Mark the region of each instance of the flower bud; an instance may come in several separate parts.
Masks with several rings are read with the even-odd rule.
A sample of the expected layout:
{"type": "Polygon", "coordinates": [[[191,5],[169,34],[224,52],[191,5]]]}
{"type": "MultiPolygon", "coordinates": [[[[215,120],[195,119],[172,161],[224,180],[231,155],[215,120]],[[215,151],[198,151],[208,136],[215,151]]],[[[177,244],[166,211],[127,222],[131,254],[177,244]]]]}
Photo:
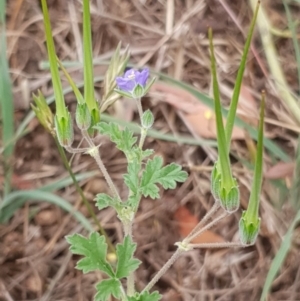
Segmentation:
{"type": "Polygon", "coordinates": [[[221,178],[221,174],[218,168],[218,164],[217,161],[214,165],[211,175],[211,192],[215,200],[218,201],[220,200],[220,194],[221,178]]]}
{"type": "Polygon", "coordinates": [[[152,126],[154,122],[154,117],[151,111],[149,109],[145,111],[142,116],[142,122],[141,120],[142,126],[142,127],[146,129],[150,129],[152,126]]]}
{"type": "Polygon", "coordinates": [[[220,190],[220,201],[221,205],[224,209],[226,211],[229,213],[233,213],[234,212],[239,208],[240,202],[240,195],[239,190],[236,179],[233,178],[234,184],[234,186],[230,187],[232,188],[228,190],[224,187],[221,187],[220,190]]]}
{"type": "Polygon", "coordinates": [[[54,131],[54,127],[53,114],[48,105],[44,97],[41,92],[42,91],[38,91],[38,95],[33,94],[33,98],[36,106],[35,106],[31,104],[31,107],[35,113],[37,118],[42,125],[47,131],[53,135],[55,134],[54,131]]]}
{"type": "Polygon", "coordinates": [[[70,113],[68,111],[67,118],[63,117],[58,117],[56,114],[55,119],[55,126],[57,135],[59,142],[63,147],[67,147],[71,146],[72,143],[74,138],[73,125],[70,113]]]}
{"type": "Polygon", "coordinates": [[[76,110],[76,123],[80,130],[86,130],[90,127],[91,123],[91,115],[86,103],[80,104],[78,103],[76,110]]]}
{"type": "Polygon", "coordinates": [[[244,211],[241,218],[239,222],[239,230],[240,240],[242,244],[243,245],[247,246],[248,245],[253,245],[255,242],[259,232],[260,226],[261,221],[260,218],[256,218],[255,220],[251,219],[250,221],[248,217],[247,216],[246,211],[244,211]]]}

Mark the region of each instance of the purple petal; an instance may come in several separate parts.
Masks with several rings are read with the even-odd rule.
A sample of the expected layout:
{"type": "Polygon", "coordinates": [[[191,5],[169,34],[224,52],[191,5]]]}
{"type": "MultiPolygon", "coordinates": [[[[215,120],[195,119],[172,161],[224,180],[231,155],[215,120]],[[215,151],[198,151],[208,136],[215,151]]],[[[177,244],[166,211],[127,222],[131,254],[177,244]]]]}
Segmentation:
{"type": "Polygon", "coordinates": [[[136,71],[132,68],[132,69],[127,70],[124,75],[123,77],[125,78],[134,79],[136,75],[136,71]]]}
{"type": "Polygon", "coordinates": [[[145,87],[147,81],[149,77],[149,70],[150,69],[146,68],[144,69],[136,75],[136,83],[142,85],[140,86],[145,87]]]}
{"type": "Polygon", "coordinates": [[[117,85],[120,90],[122,90],[126,92],[131,92],[134,88],[136,85],[135,80],[130,79],[121,77],[117,77],[116,80],[117,85]]]}

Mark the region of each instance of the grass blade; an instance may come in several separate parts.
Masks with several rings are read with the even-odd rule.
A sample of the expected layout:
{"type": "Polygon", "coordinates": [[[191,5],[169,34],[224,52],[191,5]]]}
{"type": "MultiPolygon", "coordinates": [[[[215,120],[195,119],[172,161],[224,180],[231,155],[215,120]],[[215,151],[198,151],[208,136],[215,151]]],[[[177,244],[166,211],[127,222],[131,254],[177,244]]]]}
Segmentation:
{"type": "Polygon", "coordinates": [[[226,127],[227,150],[228,154],[230,150],[230,141],[233,129],[238,103],[241,87],[245,68],[248,54],[251,43],[252,38],[257,17],[260,4],[260,1],[258,1],[256,7],[250,26],[249,32],[247,38],[244,48],[236,80],[235,79],[235,84],[233,92],[233,94],[227,118],[226,127]]]}
{"type": "Polygon", "coordinates": [[[5,217],[11,215],[13,209],[13,213],[17,209],[21,207],[27,200],[33,200],[39,202],[45,201],[61,208],[66,211],[72,215],[83,225],[85,229],[91,232],[94,229],[88,219],[83,216],[80,212],[75,210],[67,201],[60,197],[52,193],[44,191],[34,190],[29,190],[25,191],[18,191],[10,193],[3,201],[3,204],[12,204],[13,206],[8,207],[0,209],[1,210],[0,217],[0,223],[5,221],[5,217]]]}
{"type": "MultiPolygon", "coordinates": [[[[201,102],[213,110],[214,107],[212,99],[206,95],[198,91],[197,89],[190,85],[177,80],[162,73],[152,72],[161,77],[165,81],[173,84],[178,87],[187,91],[193,95],[201,102]]],[[[279,159],[285,162],[291,162],[290,156],[286,153],[279,147],[269,139],[265,138],[264,141],[264,145],[267,150],[279,159]]],[[[241,118],[236,117],[235,121],[235,125],[243,129],[248,132],[251,137],[256,140],[258,139],[258,131],[254,128],[245,122],[240,119],[241,118]]],[[[222,107],[222,114],[226,117],[229,112],[222,107]]]]}
{"type": "Polygon", "coordinates": [[[4,195],[8,194],[10,190],[10,182],[12,171],[10,160],[14,147],[13,141],[12,139],[14,135],[14,111],[12,89],[11,81],[10,79],[8,63],[6,55],[6,36],[5,23],[6,1],[0,1],[0,68],[1,72],[0,81],[0,104],[2,127],[3,158],[4,166],[4,177],[5,175],[4,184],[4,195]]]}
{"type": "Polygon", "coordinates": [[[300,212],[299,210],[295,218],[289,228],[287,232],[275,257],[273,260],[266,278],[261,296],[260,301],[265,301],[270,290],[273,282],[279,270],[283,263],[290,248],[292,241],[293,233],[294,229],[296,226],[300,221],[300,212]]]}

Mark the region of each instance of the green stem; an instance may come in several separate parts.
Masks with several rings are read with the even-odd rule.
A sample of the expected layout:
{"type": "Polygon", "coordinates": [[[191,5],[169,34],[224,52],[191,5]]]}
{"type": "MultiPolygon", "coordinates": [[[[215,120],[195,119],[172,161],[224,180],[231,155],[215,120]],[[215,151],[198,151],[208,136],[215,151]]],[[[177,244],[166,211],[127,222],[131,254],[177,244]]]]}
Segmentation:
{"type": "Polygon", "coordinates": [[[252,38],[257,17],[260,4],[260,1],[258,1],[256,7],[250,26],[249,33],[246,40],[243,53],[235,83],[232,99],[230,104],[230,108],[228,113],[226,126],[225,131],[226,131],[227,153],[231,152],[230,151],[230,142],[234,125],[236,114],[239,98],[242,83],[244,71],[245,70],[247,58],[252,38]]]}
{"type": "Polygon", "coordinates": [[[77,192],[78,192],[84,203],[90,215],[93,219],[98,228],[101,235],[105,236],[106,240],[107,243],[109,248],[112,253],[115,253],[115,249],[108,236],[106,232],[101,225],[90,205],[88,201],[85,196],[83,191],[79,185],[73,172],[71,168],[68,160],[66,156],[65,152],[63,148],[58,141],[56,137],[54,137],[61,158],[63,162],[66,169],[70,175],[71,177],[77,192]]]}
{"type": "MultiPolygon", "coordinates": [[[[135,273],[133,272],[131,272],[127,278],[127,295],[129,296],[133,296],[135,292],[135,273]]],[[[127,236],[129,236],[133,242],[132,227],[132,221],[126,221],[128,222],[123,222],[124,231],[124,235],[127,236]]]]}
{"type": "Polygon", "coordinates": [[[247,218],[253,219],[253,222],[256,222],[258,217],[259,203],[261,190],[263,169],[263,142],[264,120],[265,98],[264,91],[262,94],[262,98],[260,112],[260,119],[258,135],[258,139],[256,155],[256,160],[255,164],[254,177],[252,186],[248,208],[246,212],[247,218]]]}
{"type": "Polygon", "coordinates": [[[223,122],[220,95],[218,84],[216,66],[216,62],[214,54],[213,37],[212,30],[210,27],[208,31],[211,57],[211,66],[213,86],[214,98],[214,103],[216,119],[217,129],[217,137],[219,157],[222,179],[222,186],[227,188],[229,192],[233,185],[232,173],[230,168],[229,155],[227,151],[227,144],[223,122]]]}
{"type": "Polygon", "coordinates": [[[143,109],[142,110],[141,98],[137,98],[139,99],[136,99],[138,111],[140,119],[141,124],[142,123],[143,109]]]}

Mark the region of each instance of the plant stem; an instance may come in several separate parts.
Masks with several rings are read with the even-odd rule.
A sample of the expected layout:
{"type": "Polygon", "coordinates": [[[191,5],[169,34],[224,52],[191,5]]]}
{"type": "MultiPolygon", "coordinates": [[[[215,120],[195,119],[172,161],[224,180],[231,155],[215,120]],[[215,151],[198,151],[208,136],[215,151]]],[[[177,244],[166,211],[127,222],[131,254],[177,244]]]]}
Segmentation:
{"type": "Polygon", "coordinates": [[[91,148],[90,150],[89,148],[89,153],[95,160],[105,179],[108,185],[114,196],[118,198],[119,201],[121,201],[121,199],[117,190],[110,176],[107,171],[103,162],[101,159],[100,155],[97,148],[92,140],[88,134],[89,133],[85,130],[82,130],[82,134],[83,136],[86,140],[91,148]]]}
{"type": "MultiPolygon", "coordinates": [[[[129,296],[133,296],[135,292],[134,281],[135,283],[135,273],[133,272],[131,272],[127,278],[127,295],[129,296]]],[[[133,241],[132,228],[132,221],[126,221],[128,222],[123,222],[124,231],[124,235],[127,236],[129,236],[133,241]]]]}
{"type": "Polygon", "coordinates": [[[139,144],[139,148],[142,150],[144,142],[145,142],[145,139],[147,135],[147,129],[146,129],[142,127],[141,130],[141,134],[139,144]]]}
{"type": "Polygon", "coordinates": [[[231,242],[226,242],[222,243],[209,243],[195,244],[191,244],[188,246],[194,249],[195,248],[228,248],[245,247],[241,243],[231,242]]]}
{"type": "Polygon", "coordinates": [[[141,123],[142,123],[143,109],[142,110],[141,98],[138,98],[136,99],[138,111],[141,123]]]}
{"type": "Polygon", "coordinates": [[[220,204],[217,200],[212,207],[206,214],[202,219],[191,232],[185,239],[185,240],[188,239],[200,229],[205,223],[220,207],[220,204]]]}
{"type": "Polygon", "coordinates": [[[168,261],[165,264],[158,272],[155,276],[147,285],[143,290],[141,294],[142,294],[145,292],[150,290],[157,282],[167,271],[173,264],[183,252],[186,252],[183,249],[179,248],[178,248],[168,261]]]}
{"type": "Polygon", "coordinates": [[[101,235],[105,236],[106,241],[108,245],[108,247],[112,253],[115,253],[115,249],[108,236],[106,232],[101,225],[90,205],[77,181],[75,176],[71,168],[63,148],[58,141],[59,140],[55,137],[54,137],[60,156],[63,161],[64,165],[66,169],[69,173],[71,177],[77,191],[81,197],[89,213],[93,219],[98,228],[101,235]]]}
{"type": "Polygon", "coordinates": [[[229,213],[225,212],[211,222],[206,225],[206,226],[202,228],[198,231],[193,234],[194,235],[189,236],[183,240],[182,244],[186,245],[190,243],[191,241],[197,237],[202,233],[209,229],[214,225],[220,221],[222,219],[228,215],[228,214],[229,213]]]}

